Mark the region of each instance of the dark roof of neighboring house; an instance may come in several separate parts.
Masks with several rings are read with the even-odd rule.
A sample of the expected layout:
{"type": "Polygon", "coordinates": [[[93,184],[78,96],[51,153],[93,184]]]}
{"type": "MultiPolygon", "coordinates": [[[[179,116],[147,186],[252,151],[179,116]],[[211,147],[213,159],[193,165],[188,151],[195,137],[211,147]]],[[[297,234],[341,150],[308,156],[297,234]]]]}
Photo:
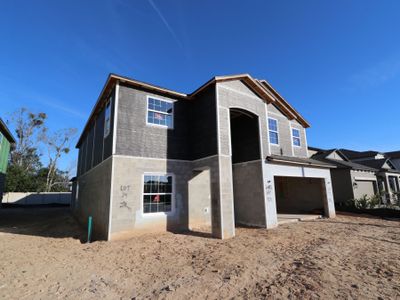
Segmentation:
{"type": "Polygon", "coordinates": [[[352,159],[365,158],[369,157],[373,157],[382,152],[372,151],[357,151],[346,149],[339,149],[347,158],[352,159]]]}
{"type": "Polygon", "coordinates": [[[329,159],[322,159],[325,161],[335,165],[339,168],[344,169],[349,169],[365,171],[375,172],[379,171],[377,169],[360,164],[349,161],[344,161],[329,159]]]}
{"type": "Polygon", "coordinates": [[[273,103],[287,115],[291,119],[296,119],[300,124],[306,128],[310,127],[310,125],[286,100],[275,91],[269,83],[264,80],[259,80],[255,79],[248,74],[243,74],[223,76],[215,76],[190,94],[181,93],[154,85],[126,77],[114,74],[109,74],[106,82],[93,108],[77,143],[76,148],[80,145],[85,134],[94,118],[101,110],[105,104],[109,94],[112,90],[117,82],[119,82],[145,90],[154,92],[160,94],[177,98],[191,100],[195,95],[208,86],[217,82],[221,82],[235,80],[240,80],[257,95],[268,103],[273,103]]]}
{"type": "Polygon", "coordinates": [[[16,142],[15,138],[13,136],[3,120],[0,117],[0,131],[7,139],[12,144],[16,142]]]}
{"type": "MultiPolygon", "coordinates": [[[[379,170],[364,165],[352,162],[342,153],[341,154],[341,150],[336,149],[332,149],[326,150],[319,149],[319,152],[318,152],[311,157],[313,159],[332,164],[336,166],[337,168],[358,170],[365,171],[376,172],[379,170]],[[327,158],[331,153],[336,152],[344,159],[343,161],[334,159],[327,158]]],[[[313,149],[317,150],[317,147],[313,149]]]]}
{"type": "Polygon", "coordinates": [[[384,154],[388,157],[393,158],[400,158],[400,151],[392,151],[391,152],[387,152],[384,154]]]}
{"type": "Polygon", "coordinates": [[[393,166],[393,164],[391,163],[389,158],[384,158],[382,159],[371,159],[358,161],[358,163],[374,168],[388,172],[400,173],[400,171],[396,169],[384,169],[383,167],[385,163],[388,163],[393,166]]]}
{"type": "Polygon", "coordinates": [[[309,146],[308,147],[309,150],[318,151],[327,151],[321,148],[309,146]]]}
{"type": "Polygon", "coordinates": [[[268,161],[277,162],[283,162],[296,164],[314,166],[318,167],[331,168],[335,168],[336,166],[330,163],[312,159],[308,158],[296,157],[283,156],[277,155],[271,155],[266,158],[268,161]]]}

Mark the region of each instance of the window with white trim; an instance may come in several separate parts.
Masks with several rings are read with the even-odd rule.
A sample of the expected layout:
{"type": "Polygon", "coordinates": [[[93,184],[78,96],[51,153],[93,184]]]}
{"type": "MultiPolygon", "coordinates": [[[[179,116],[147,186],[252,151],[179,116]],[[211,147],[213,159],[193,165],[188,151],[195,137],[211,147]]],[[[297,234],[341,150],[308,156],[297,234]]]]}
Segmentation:
{"type": "Polygon", "coordinates": [[[104,137],[107,137],[109,135],[111,128],[111,97],[110,100],[107,102],[105,110],[105,116],[104,133],[104,137]]]}
{"type": "Polygon", "coordinates": [[[300,147],[301,145],[300,134],[300,130],[298,129],[292,128],[292,141],[294,146],[300,147]]]}
{"type": "Polygon", "coordinates": [[[148,97],[147,112],[147,123],[161,126],[173,129],[173,102],[158,99],[150,97],[148,97]]]}
{"type": "Polygon", "coordinates": [[[173,175],[150,175],[146,174],[144,177],[143,202],[143,213],[170,212],[172,208],[173,192],[173,175]]]}
{"type": "Polygon", "coordinates": [[[271,144],[273,144],[278,145],[279,143],[278,123],[278,122],[276,119],[268,118],[269,139],[269,140],[271,144]]]}

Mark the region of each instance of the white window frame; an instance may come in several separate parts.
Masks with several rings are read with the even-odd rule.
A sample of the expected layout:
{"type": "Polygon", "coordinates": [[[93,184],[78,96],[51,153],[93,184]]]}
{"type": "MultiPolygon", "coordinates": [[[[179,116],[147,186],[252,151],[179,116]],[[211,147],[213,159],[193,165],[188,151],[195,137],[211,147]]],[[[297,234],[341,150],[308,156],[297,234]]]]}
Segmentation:
{"type": "Polygon", "coordinates": [[[301,136],[300,129],[293,127],[291,127],[291,135],[292,143],[293,147],[300,148],[302,147],[301,138],[301,136]],[[295,137],[293,134],[293,130],[294,130],[298,131],[299,135],[299,137],[295,137]],[[298,139],[300,145],[295,145],[294,140],[294,139],[298,139]]]}
{"type": "Polygon", "coordinates": [[[279,123],[278,119],[274,118],[268,116],[267,118],[268,132],[268,140],[269,144],[274,146],[278,146],[280,145],[279,128],[279,123]],[[271,142],[270,132],[274,132],[277,133],[278,139],[278,143],[276,144],[271,142]],[[275,131],[276,130],[271,130],[269,127],[269,119],[277,121],[276,122],[277,126],[277,130],[275,131]]]}
{"type": "Polygon", "coordinates": [[[104,138],[105,138],[110,134],[111,130],[111,95],[106,103],[105,108],[104,131],[104,138]],[[109,106],[109,107],[110,112],[109,117],[107,121],[107,106],[109,106]],[[108,131],[106,131],[107,129],[107,122],[109,122],[108,131]]]}
{"type": "Polygon", "coordinates": [[[146,98],[146,112],[145,116],[146,120],[146,125],[149,126],[159,127],[171,130],[175,129],[174,128],[174,122],[175,102],[177,101],[164,99],[156,97],[149,95],[147,95],[146,98]],[[166,102],[172,104],[172,114],[171,112],[172,120],[171,127],[169,127],[166,125],[150,123],[148,121],[148,115],[149,111],[161,114],[168,115],[170,115],[163,112],[157,111],[158,110],[149,109],[149,100],[150,98],[153,99],[166,102]]]}
{"type": "MultiPolygon", "coordinates": [[[[142,176],[142,180],[141,201],[141,213],[142,217],[146,218],[147,217],[168,216],[176,214],[175,213],[175,176],[173,173],[159,172],[144,172],[142,176]],[[144,193],[144,180],[145,176],[171,176],[172,178],[172,183],[171,204],[171,210],[167,212],[151,212],[145,213],[144,210],[144,195],[150,194],[148,193],[144,193]]],[[[160,195],[169,194],[171,193],[160,193],[160,195]]],[[[152,194],[154,193],[149,193],[152,194]]]]}

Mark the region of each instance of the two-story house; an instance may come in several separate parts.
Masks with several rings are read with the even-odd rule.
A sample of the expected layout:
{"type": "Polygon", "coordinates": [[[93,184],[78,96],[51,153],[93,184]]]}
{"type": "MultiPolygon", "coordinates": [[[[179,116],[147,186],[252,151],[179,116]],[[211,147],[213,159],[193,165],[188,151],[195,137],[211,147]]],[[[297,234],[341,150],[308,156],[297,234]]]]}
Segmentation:
{"type": "Polygon", "coordinates": [[[0,117],[0,202],[1,202],[3,195],[8,164],[11,145],[15,143],[15,140],[13,136],[3,120],[0,117]]]}
{"type": "Polygon", "coordinates": [[[268,228],[277,227],[279,214],[315,212],[330,217],[335,215],[330,172],[332,165],[308,158],[306,131],[310,124],[264,80],[256,80],[248,74],[214,77],[189,95],[117,75],[109,76],[77,144],[79,151],[77,179],[73,191],[73,212],[83,223],[89,215],[93,217],[95,237],[109,240],[143,231],[158,230],[185,230],[203,226],[210,226],[212,235],[218,238],[227,238],[235,236],[235,226],[240,224],[268,228]]]}

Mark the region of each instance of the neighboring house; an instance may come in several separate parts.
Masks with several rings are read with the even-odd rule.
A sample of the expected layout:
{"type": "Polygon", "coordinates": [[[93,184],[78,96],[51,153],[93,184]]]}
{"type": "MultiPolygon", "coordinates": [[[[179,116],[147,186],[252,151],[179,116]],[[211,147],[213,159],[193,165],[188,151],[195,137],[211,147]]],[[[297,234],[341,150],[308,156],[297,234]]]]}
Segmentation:
{"type": "Polygon", "coordinates": [[[0,117],[0,202],[2,198],[4,190],[7,168],[9,159],[9,155],[11,146],[11,144],[15,143],[15,140],[5,123],[0,117]]]}
{"type": "Polygon", "coordinates": [[[73,212],[81,222],[85,222],[89,216],[93,216],[94,234],[97,239],[113,239],[140,231],[159,230],[185,230],[210,225],[213,237],[228,238],[235,235],[235,225],[240,224],[268,228],[277,227],[279,213],[302,213],[315,212],[330,217],[335,215],[330,173],[332,165],[308,158],[306,131],[310,124],[264,80],[257,80],[246,74],[241,75],[214,77],[191,94],[181,93],[117,75],[109,76],[77,144],[79,152],[77,177],[73,189],[73,212]]]}
{"type": "Polygon", "coordinates": [[[397,170],[400,170],[400,151],[391,151],[393,152],[388,152],[384,153],[385,155],[385,157],[390,158],[390,159],[394,166],[397,170]]]}
{"type": "Polygon", "coordinates": [[[349,200],[361,198],[365,195],[369,197],[373,196],[378,193],[379,189],[376,175],[379,170],[374,168],[356,163],[349,160],[340,150],[336,149],[325,150],[323,149],[313,147],[309,147],[309,153],[311,158],[317,160],[329,163],[334,165],[337,167],[331,170],[331,175],[335,202],[340,204],[349,200]]]}
{"type": "Polygon", "coordinates": [[[375,151],[357,151],[345,149],[339,150],[349,159],[353,162],[373,168],[377,169],[378,171],[376,174],[378,182],[378,186],[380,193],[384,193],[385,197],[384,198],[384,203],[394,203],[399,200],[400,184],[399,186],[400,176],[400,169],[397,169],[395,165],[392,161],[390,157],[383,153],[375,151]]]}

